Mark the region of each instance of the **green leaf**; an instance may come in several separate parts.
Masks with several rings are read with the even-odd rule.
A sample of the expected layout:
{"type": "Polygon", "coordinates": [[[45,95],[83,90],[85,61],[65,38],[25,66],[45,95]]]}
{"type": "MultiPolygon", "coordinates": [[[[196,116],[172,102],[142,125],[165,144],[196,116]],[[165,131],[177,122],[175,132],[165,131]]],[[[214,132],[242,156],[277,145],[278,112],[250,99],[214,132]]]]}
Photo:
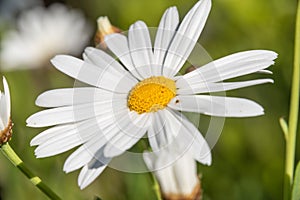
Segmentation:
{"type": "Polygon", "coordinates": [[[298,162],[296,169],[294,182],[292,192],[292,200],[300,200],[300,162],[298,162]]]}

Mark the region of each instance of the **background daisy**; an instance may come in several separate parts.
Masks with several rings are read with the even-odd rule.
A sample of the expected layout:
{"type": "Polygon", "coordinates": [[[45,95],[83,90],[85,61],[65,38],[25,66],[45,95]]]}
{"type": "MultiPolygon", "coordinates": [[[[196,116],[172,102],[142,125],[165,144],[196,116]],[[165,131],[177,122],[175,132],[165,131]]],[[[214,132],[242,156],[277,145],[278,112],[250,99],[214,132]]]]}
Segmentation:
{"type": "Polygon", "coordinates": [[[6,33],[1,41],[1,48],[0,57],[1,65],[0,70],[31,69],[48,66],[49,64],[49,59],[58,53],[66,53],[74,55],[78,55],[87,44],[89,41],[91,34],[91,28],[80,11],[68,8],[61,4],[50,5],[50,8],[36,7],[30,10],[23,12],[19,17],[17,24],[17,30],[12,30],[6,33]]]}

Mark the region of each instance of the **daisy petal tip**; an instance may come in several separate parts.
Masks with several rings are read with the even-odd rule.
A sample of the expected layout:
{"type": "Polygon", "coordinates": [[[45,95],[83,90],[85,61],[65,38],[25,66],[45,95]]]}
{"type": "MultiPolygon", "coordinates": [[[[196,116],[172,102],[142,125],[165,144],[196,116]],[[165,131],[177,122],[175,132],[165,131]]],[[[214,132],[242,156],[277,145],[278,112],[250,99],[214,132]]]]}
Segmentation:
{"type": "Polygon", "coordinates": [[[37,127],[37,125],[34,118],[34,115],[31,116],[26,119],[26,126],[29,127],[37,127]]]}
{"type": "Polygon", "coordinates": [[[68,157],[63,166],[63,170],[65,173],[69,173],[75,170],[79,169],[79,167],[74,167],[71,162],[72,162],[68,157]]]}
{"type": "Polygon", "coordinates": [[[68,173],[72,171],[71,169],[70,171],[68,164],[68,160],[66,160],[63,167],[63,171],[66,173],[68,173]]]}
{"type": "Polygon", "coordinates": [[[265,114],[264,112],[264,108],[258,104],[257,105],[257,110],[252,112],[253,113],[249,114],[249,117],[252,117],[261,116],[265,114]]]}
{"type": "Polygon", "coordinates": [[[273,84],[274,82],[274,80],[272,79],[262,79],[263,82],[261,83],[269,83],[273,84]]]}
{"type": "Polygon", "coordinates": [[[3,83],[4,87],[8,87],[8,84],[6,79],[3,75],[3,83]]]}
{"type": "Polygon", "coordinates": [[[83,183],[78,182],[78,185],[80,189],[81,190],[85,189],[88,185],[89,184],[83,183]]]}
{"type": "Polygon", "coordinates": [[[254,117],[261,116],[265,114],[264,110],[261,106],[261,108],[257,110],[257,111],[250,114],[249,115],[248,117],[254,117]]]}
{"type": "Polygon", "coordinates": [[[31,147],[39,145],[35,138],[34,138],[30,141],[30,145],[31,147]]]}
{"type": "Polygon", "coordinates": [[[87,47],[84,49],[84,53],[88,54],[94,51],[96,49],[93,47],[89,47],[91,46],[87,47]]]}
{"type": "Polygon", "coordinates": [[[61,64],[69,61],[72,56],[66,55],[57,55],[53,57],[50,61],[56,68],[60,66],[61,64]]]}
{"type": "MultiPolygon", "coordinates": [[[[83,178],[84,174],[83,175],[81,170],[81,172],[78,177],[78,182],[77,182],[80,189],[82,190],[86,188],[91,182],[92,181],[89,181],[85,180],[84,176],[83,178]]],[[[85,169],[81,169],[83,170],[85,169]]]]}
{"type": "Polygon", "coordinates": [[[146,25],[146,23],[144,22],[145,21],[139,20],[134,23],[137,27],[139,27],[144,28],[146,25]]]}
{"type": "Polygon", "coordinates": [[[56,55],[51,59],[50,60],[50,61],[52,64],[56,62],[56,61],[60,59],[61,55],[56,55]]]}
{"type": "Polygon", "coordinates": [[[132,24],[129,29],[130,30],[139,30],[148,29],[148,28],[145,22],[141,20],[136,21],[134,24],[132,24]]]}
{"type": "Polygon", "coordinates": [[[278,53],[275,52],[270,50],[260,50],[261,52],[267,54],[268,55],[270,60],[274,60],[278,57],[278,53]]]}
{"type": "Polygon", "coordinates": [[[38,152],[34,151],[36,152],[34,154],[37,159],[44,158],[46,156],[41,156],[38,152]]]}
{"type": "Polygon", "coordinates": [[[177,12],[177,7],[176,6],[172,6],[167,9],[170,11],[175,11],[176,10],[177,12]]]}
{"type": "Polygon", "coordinates": [[[67,174],[71,172],[72,170],[67,169],[64,165],[63,170],[66,174],[67,174]]]}
{"type": "Polygon", "coordinates": [[[32,127],[30,126],[31,124],[31,116],[27,118],[26,121],[26,126],[28,127],[32,127]]]}
{"type": "Polygon", "coordinates": [[[210,166],[212,163],[212,158],[211,151],[209,150],[207,151],[205,151],[207,152],[201,155],[201,156],[197,158],[196,156],[195,158],[196,160],[204,165],[210,166]]]}
{"type": "Polygon", "coordinates": [[[172,6],[168,8],[166,12],[169,12],[173,14],[174,15],[178,15],[178,10],[176,6],[172,6]]]}
{"type": "Polygon", "coordinates": [[[212,162],[212,160],[211,155],[206,158],[205,159],[204,161],[203,159],[203,164],[208,165],[206,166],[211,166],[212,162]]]}
{"type": "Polygon", "coordinates": [[[37,97],[35,101],[35,105],[42,107],[42,99],[44,99],[44,93],[41,94],[37,97]]]}
{"type": "Polygon", "coordinates": [[[274,52],[275,51],[269,51],[272,53],[273,59],[274,61],[274,59],[278,58],[278,53],[274,52]]]}
{"type": "Polygon", "coordinates": [[[269,70],[259,70],[258,73],[270,75],[274,74],[273,73],[273,72],[269,70]]]}
{"type": "Polygon", "coordinates": [[[42,153],[40,148],[39,147],[41,146],[39,146],[35,149],[34,154],[36,157],[37,158],[41,158],[48,157],[46,156],[42,153]]]}

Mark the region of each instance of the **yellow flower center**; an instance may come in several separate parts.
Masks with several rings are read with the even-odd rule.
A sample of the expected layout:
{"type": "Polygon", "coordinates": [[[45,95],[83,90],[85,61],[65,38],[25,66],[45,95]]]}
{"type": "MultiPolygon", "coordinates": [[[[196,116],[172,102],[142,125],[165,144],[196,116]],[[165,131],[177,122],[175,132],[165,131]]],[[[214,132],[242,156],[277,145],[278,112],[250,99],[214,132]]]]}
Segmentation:
{"type": "Polygon", "coordinates": [[[142,81],[135,85],[131,91],[128,98],[128,106],[130,110],[133,110],[140,114],[147,112],[155,112],[161,109],[164,109],[170,101],[176,94],[176,86],[175,81],[165,77],[161,76],[153,76],[142,81]]]}

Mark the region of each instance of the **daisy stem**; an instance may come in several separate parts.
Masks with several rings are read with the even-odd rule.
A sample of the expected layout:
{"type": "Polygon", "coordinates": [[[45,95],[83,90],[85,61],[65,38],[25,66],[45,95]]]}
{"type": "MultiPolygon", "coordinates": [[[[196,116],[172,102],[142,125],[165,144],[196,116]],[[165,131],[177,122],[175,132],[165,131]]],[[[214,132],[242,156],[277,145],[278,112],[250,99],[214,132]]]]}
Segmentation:
{"type": "Polygon", "coordinates": [[[153,188],[155,192],[157,199],[158,200],[162,200],[160,189],[158,181],[157,181],[155,176],[153,172],[151,173],[152,175],[153,181],[154,183],[153,188]]]}
{"type": "Polygon", "coordinates": [[[30,170],[15,152],[10,146],[8,142],[1,146],[1,150],[4,155],[9,159],[11,163],[19,169],[32,183],[37,187],[46,195],[51,199],[54,200],[60,200],[61,198],[56,194],[37,176],[30,170]]]}
{"type": "Polygon", "coordinates": [[[290,199],[291,195],[292,187],[293,183],[295,159],[296,140],[297,126],[298,121],[299,99],[299,89],[300,79],[299,75],[300,71],[299,72],[300,66],[300,10],[300,3],[298,3],[295,32],[294,61],[293,74],[291,92],[289,119],[288,132],[286,144],[285,171],[284,194],[284,199],[286,200],[290,199]]]}

